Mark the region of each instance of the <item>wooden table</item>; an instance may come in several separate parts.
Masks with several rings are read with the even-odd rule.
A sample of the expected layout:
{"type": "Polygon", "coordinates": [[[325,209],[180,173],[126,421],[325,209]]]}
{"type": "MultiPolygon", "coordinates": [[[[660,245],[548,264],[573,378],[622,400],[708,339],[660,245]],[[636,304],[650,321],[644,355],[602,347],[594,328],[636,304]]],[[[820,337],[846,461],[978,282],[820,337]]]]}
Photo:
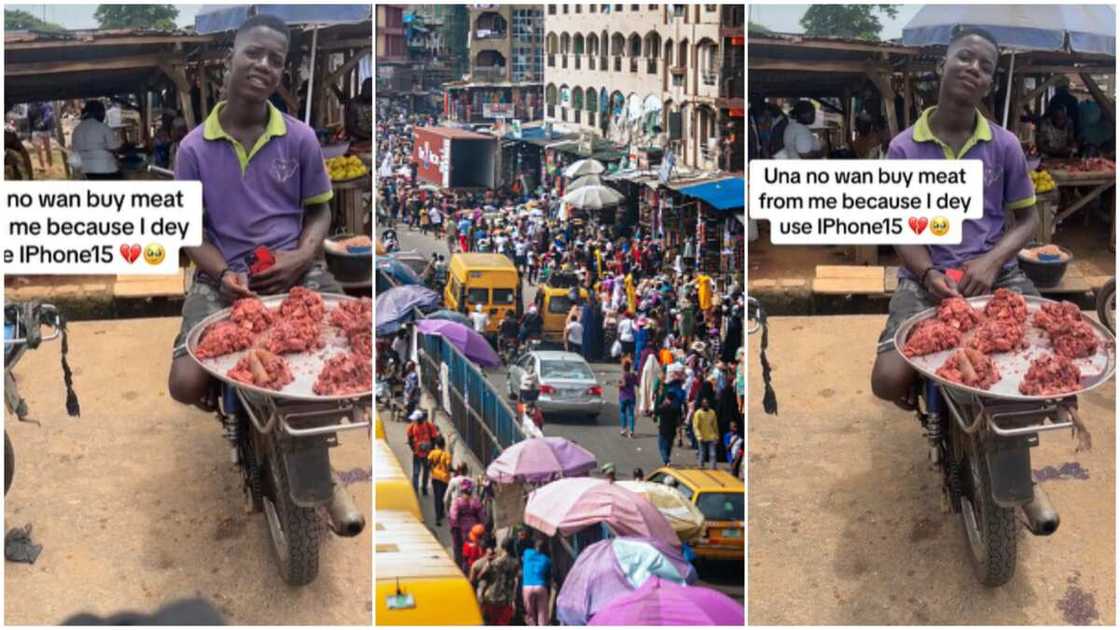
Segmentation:
{"type": "Polygon", "coordinates": [[[370,236],[371,232],[365,229],[367,223],[373,224],[369,219],[369,208],[362,202],[363,193],[372,193],[372,176],[368,174],[354,179],[340,182],[332,182],[334,196],[331,202],[334,231],[343,231],[353,234],[366,234],[370,236]]]}
{"type": "MultiPolygon", "coordinates": [[[[1043,224],[1040,228],[1041,234],[1047,236],[1046,242],[1050,242],[1055,228],[1076,212],[1109,190],[1115,188],[1116,174],[1108,171],[1077,173],[1058,170],[1053,170],[1049,172],[1059,192],[1063,188],[1091,188],[1086,194],[1067,206],[1061,208],[1059,199],[1059,206],[1056,210],[1054,217],[1050,218],[1048,213],[1042,213],[1043,224]]],[[[1115,223],[1115,203],[1112,208],[1113,226],[1115,223]]]]}

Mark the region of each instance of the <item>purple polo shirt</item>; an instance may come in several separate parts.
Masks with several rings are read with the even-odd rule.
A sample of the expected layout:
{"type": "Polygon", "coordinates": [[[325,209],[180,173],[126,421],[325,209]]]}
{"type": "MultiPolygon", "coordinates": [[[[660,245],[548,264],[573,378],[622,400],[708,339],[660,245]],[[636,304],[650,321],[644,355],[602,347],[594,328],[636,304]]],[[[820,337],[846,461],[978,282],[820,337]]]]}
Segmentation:
{"type": "Polygon", "coordinates": [[[297,248],[302,229],[305,207],[329,201],[333,193],[316,134],[310,127],[268,104],[269,118],[265,131],[252,149],[243,147],[221,128],[217,114],[226,103],[217,104],[203,124],[196,127],[182,140],[176,157],[175,176],[177,180],[195,180],[203,182],[204,239],[218,248],[232,270],[244,272],[248,270],[247,256],[260,244],[278,252],[297,248]]]}
{"type": "MultiPolygon", "coordinates": [[[[977,159],[982,161],[984,167],[983,204],[984,212],[981,219],[964,221],[962,243],[954,246],[927,246],[934,267],[940,269],[959,268],[962,264],[991,250],[1005,232],[1005,211],[1029,207],[1035,204],[1035,195],[1024,154],[1017,138],[1012,133],[989,121],[978,111],[974,130],[962,148],[960,155],[954,155],[953,150],[934,136],[929,124],[929,117],[935,108],[929,108],[923,112],[915,124],[893,138],[888,149],[887,159],[977,159]]],[[[898,277],[914,279],[913,273],[901,266],[898,277]]],[[[1004,264],[1005,268],[1016,266],[1015,258],[1004,264]]]]}

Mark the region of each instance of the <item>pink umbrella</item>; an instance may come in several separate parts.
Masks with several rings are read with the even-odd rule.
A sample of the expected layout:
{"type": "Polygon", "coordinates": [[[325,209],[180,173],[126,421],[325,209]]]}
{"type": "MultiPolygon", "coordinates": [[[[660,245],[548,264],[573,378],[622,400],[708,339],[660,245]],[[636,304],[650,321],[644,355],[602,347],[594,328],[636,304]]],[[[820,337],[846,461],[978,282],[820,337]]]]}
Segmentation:
{"type": "Polygon", "coordinates": [[[644,497],[603,479],[577,477],[554,481],[531,493],[524,511],[524,519],[526,524],[550,536],[557,534],[569,535],[597,523],[605,523],[619,535],[651,538],[679,548],[680,541],[665,517],[644,497]]]}
{"type": "Polygon", "coordinates": [[[647,579],[644,584],[635,591],[612,600],[591,618],[587,625],[631,626],[694,626],[703,625],[742,626],[745,622],[745,615],[743,606],[723,593],[710,588],[680,585],[654,575],[647,579]]]}
{"type": "Polygon", "coordinates": [[[466,358],[476,363],[482,367],[498,367],[502,365],[501,360],[488,341],[481,335],[469,327],[453,321],[437,319],[423,319],[415,323],[417,330],[426,335],[440,335],[462,352],[466,358]]]}
{"type": "Polygon", "coordinates": [[[596,456],[586,449],[562,437],[547,437],[522,440],[506,449],[486,470],[489,478],[500,483],[527,482],[543,482],[562,477],[578,476],[587,473],[596,466],[596,456]]]}

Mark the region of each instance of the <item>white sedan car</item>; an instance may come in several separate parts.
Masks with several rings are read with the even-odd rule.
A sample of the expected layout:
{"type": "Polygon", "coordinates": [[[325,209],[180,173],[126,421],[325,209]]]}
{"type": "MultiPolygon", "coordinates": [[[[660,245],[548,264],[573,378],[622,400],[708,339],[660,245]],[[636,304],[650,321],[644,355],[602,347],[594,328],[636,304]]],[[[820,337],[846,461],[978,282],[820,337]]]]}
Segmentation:
{"type": "Polygon", "coordinates": [[[575,353],[559,351],[532,351],[521,356],[507,368],[507,388],[512,399],[518,395],[522,375],[528,372],[536,375],[540,384],[538,404],[545,415],[582,415],[592,418],[599,416],[604,404],[603,389],[589,365],[583,357],[575,353]]]}

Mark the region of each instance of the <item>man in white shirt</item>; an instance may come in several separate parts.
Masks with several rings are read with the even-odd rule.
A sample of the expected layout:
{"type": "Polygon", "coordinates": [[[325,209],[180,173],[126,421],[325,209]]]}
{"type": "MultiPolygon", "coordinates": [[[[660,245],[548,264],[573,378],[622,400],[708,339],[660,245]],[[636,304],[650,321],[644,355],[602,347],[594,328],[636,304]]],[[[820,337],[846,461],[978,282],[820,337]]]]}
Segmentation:
{"type": "Polygon", "coordinates": [[[565,327],[565,351],[574,352],[582,355],[582,348],[583,326],[574,316],[565,327]]]}
{"type": "Polygon", "coordinates": [[[617,325],[618,337],[622,347],[622,356],[633,356],[635,348],[634,331],[634,322],[628,312],[624,312],[620,317],[617,325]]]}
{"type": "Polygon", "coordinates": [[[813,133],[810,128],[815,120],[816,111],[812,103],[806,100],[801,100],[796,103],[791,111],[788,124],[783,135],[783,148],[774,155],[774,159],[815,159],[823,156],[819,139],[813,133]]]}
{"type": "Polygon", "coordinates": [[[121,146],[121,142],[114,131],[104,123],[106,112],[104,105],[100,101],[92,100],[86,102],[82,112],[82,120],[72,133],[71,147],[81,160],[81,169],[88,180],[111,179],[121,179],[118,165],[113,152],[121,146]]]}
{"type": "Polygon", "coordinates": [[[469,316],[473,324],[474,330],[480,334],[485,334],[486,328],[489,322],[489,315],[485,313],[481,304],[477,304],[474,311],[469,316]]]}
{"type": "Polygon", "coordinates": [[[429,210],[429,217],[433,232],[437,235],[441,233],[443,217],[439,207],[433,206],[429,210]]]}

